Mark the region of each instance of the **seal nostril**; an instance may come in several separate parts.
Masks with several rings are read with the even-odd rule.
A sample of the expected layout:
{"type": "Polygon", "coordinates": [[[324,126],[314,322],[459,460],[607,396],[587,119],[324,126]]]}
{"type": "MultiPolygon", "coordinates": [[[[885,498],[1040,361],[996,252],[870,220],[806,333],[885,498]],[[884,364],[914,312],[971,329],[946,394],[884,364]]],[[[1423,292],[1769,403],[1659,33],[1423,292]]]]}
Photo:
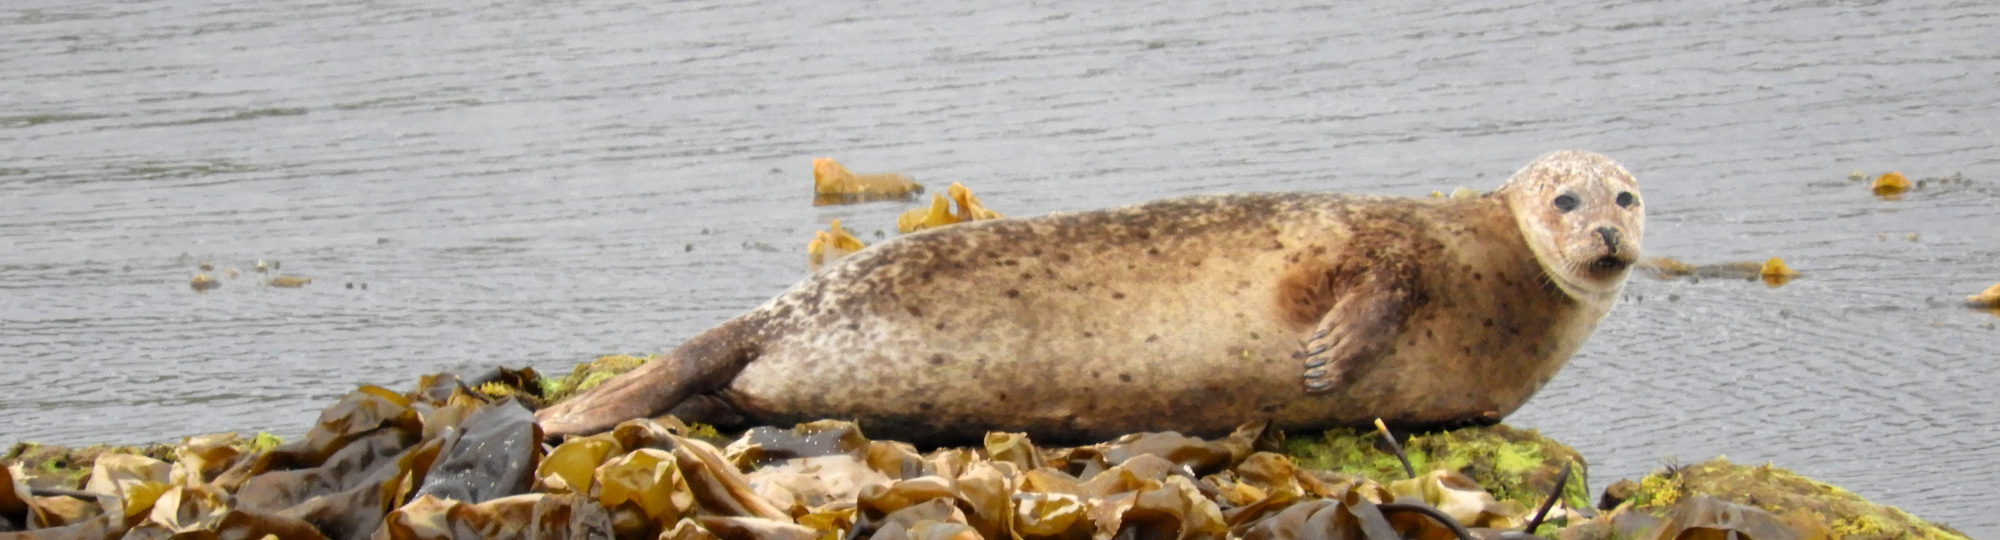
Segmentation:
{"type": "Polygon", "coordinates": [[[1618,253],[1619,249],[1618,231],[1614,227],[1598,227],[1596,231],[1612,254],[1618,253]]]}

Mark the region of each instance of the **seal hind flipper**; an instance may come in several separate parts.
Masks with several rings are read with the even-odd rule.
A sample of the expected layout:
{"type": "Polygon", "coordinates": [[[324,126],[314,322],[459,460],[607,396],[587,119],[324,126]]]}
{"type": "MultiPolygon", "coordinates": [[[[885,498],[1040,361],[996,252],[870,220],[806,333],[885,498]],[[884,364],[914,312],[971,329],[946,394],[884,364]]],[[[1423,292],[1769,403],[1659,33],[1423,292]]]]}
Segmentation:
{"type": "Polygon", "coordinates": [[[1320,321],[1294,357],[1302,361],[1302,380],[1304,391],[1309,394],[1326,393],[1352,380],[1390,350],[1393,339],[1402,331],[1405,321],[1420,299],[1416,298],[1414,278],[1405,273],[1389,274],[1371,273],[1344,291],[1320,321]]]}
{"type": "Polygon", "coordinates": [[[536,414],[546,437],[552,439],[572,435],[583,435],[607,430],[626,420],[651,417],[664,413],[692,397],[711,392],[728,384],[756,354],[756,341],[748,329],[754,327],[739,317],[702,333],[659,358],[536,414]]]}

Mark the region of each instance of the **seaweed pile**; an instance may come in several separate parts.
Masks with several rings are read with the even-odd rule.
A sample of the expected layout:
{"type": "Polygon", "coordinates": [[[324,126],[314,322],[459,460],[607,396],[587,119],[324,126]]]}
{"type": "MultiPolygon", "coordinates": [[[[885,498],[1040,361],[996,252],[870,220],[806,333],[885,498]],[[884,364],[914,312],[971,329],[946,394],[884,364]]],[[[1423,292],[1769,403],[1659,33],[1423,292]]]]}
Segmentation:
{"type": "Polygon", "coordinates": [[[1132,434],[1099,445],[1040,449],[1024,434],[992,433],[980,447],[920,450],[906,443],[871,440],[853,423],[834,421],[751,429],[726,444],[710,427],[686,425],[670,417],[629,421],[606,433],[546,446],[531,409],[592,380],[644,360],[608,356],[560,380],[540,378],[530,370],[499,369],[477,377],[428,375],[406,394],[364,385],[327,409],[303,439],[278,445],[268,437],[205,436],[128,453],[16,446],[0,478],[0,538],[436,539],[445,538],[579,538],[855,540],[1093,539],[1433,539],[1550,537],[1569,538],[1953,538],[1955,533],[1845,494],[1837,503],[1811,506],[1831,489],[1776,469],[1707,463],[1614,486],[1600,510],[1590,508],[1575,451],[1529,432],[1498,426],[1402,438],[1345,430],[1290,441],[1253,423],[1218,441],[1167,432],[1132,434]],[[1750,497],[1727,500],[1717,489],[1750,497]]]}

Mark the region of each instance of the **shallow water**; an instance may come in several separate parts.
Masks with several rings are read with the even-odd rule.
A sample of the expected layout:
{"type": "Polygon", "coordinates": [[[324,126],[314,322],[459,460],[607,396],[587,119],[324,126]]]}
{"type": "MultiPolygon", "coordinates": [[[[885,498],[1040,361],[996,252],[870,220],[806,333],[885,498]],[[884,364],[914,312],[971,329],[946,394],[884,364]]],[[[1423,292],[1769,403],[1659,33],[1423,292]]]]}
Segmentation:
{"type": "Polygon", "coordinates": [[[1740,281],[1633,281],[1626,298],[1568,369],[1509,423],[1542,429],[1593,458],[1592,485],[1718,454],[1743,462],[1775,462],[1979,536],[1999,536],[2000,410],[1990,363],[2000,358],[2000,318],[1956,303],[2000,278],[2000,41],[1990,32],[2000,15],[1981,3],[1351,3],[1335,9],[1273,3],[1104,7],[889,1],[849,7],[766,2],[133,1],[84,3],[24,0],[0,9],[0,192],[0,355],[15,374],[0,394],[0,442],[143,442],[231,429],[301,434],[320,410],[360,382],[405,388],[421,374],[473,365],[524,365],[554,373],[599,354],[657,352],[774,294],[804,274],[803,243],[833,217],[871,239],[905,204],[810,207],[810,159],[831,155],[860,172],[900,170],[936,188],[961,180],[993,208],[1015,216],[1102,207],[1179,194],[1228,191],[1327,190],[1416,196],[1461,185],[1488,190],[1530,158],[1556,148],[1590,148],[1619,158],[1642,179],[1649,209],[1648,252],[1702,263],[1783,257],[1805,275],[1781,289],[1740,281]],[[316,281],[300,290],[260,287],[248,276],[198,295],[186,283],[200,261],[247,270],[261,258],[316,281]],[[1967,178],[1885,202],[1846,178],[1850,170],[1967,178]]]}

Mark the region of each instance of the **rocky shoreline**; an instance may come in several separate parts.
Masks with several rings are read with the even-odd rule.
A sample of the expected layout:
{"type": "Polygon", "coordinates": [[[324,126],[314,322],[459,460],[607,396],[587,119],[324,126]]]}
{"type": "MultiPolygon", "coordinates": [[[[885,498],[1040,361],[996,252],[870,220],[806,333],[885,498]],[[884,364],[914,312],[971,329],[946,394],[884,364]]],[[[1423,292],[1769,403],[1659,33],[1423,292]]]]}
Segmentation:
{"type": "Polygon", "coordinates": [[[300,441],[215,434],[147,447],[62,448],[21,443],[0,460],[11,488],[0,494],[0,538],[445,538],[878,539],[1497,538],[1607,539],[1612,538],[1964,538],[1964,534],[1773,466],[1733,464],[1721,459],[1666,469],[1593,492],[1584,456],[1537,433],[1502,425],[1386,438],[1376,432],[1347,430],[1287,437],[1252,423],[1217,441],[1166,433],[1139,433],[1091,446],[1044,449],[1022,434],[993,433],[978,447],[920,450],[901,442],[869,440],[861,426],[831,420],[727,436],[669,418],[631,421],[610,432],[545,447],[531,411],[641,364],[644,358],[612,356],[581,366],[563,378],[543,378],[528,370],[497,369],[481,376],[427,375],[409,393],[365,386],[332,405],[300,441]]]}

